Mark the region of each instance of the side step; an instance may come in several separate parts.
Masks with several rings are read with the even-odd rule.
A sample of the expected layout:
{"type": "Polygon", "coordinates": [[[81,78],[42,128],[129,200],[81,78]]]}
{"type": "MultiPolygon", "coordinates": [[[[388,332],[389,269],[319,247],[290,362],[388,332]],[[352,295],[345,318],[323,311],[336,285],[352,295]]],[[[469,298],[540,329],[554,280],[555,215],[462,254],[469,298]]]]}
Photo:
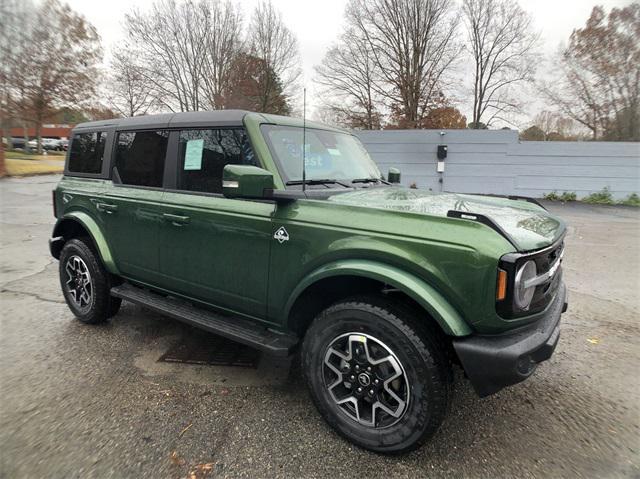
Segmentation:
{"type": "Polygon", "coordinates": [[[293,348],[298,342],[298,338],[293,335],[274,332],[248,320],[230,316],[225,316],[194,306],[187,302],[173,297],[168,297],[125,283],[111,289],[111,295],[145,307],[156,312],[173,318],[193,326],[229,339],[255,348],[276,356],[288,356],[293,348]]]}

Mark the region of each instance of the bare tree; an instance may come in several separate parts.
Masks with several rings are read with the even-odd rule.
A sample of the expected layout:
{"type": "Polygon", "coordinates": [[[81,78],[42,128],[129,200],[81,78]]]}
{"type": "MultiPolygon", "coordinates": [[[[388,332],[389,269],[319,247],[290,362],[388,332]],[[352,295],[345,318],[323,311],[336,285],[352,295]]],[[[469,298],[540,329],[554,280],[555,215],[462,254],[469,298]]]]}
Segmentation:
{"type": "MultiPolygon", "coordinates": [[[[29,22],[28,13],[32,8],[31,2],[24,2],[16,0],[0,0],[0,43],[0,138],[5,136],[5,130],[11,128],[19,115],[15,108],[14,97],[16,93],[14,86],[16,77],[21,75],[20,67],[26,66],[24,62],[17,62],[22,56],[22,52],[26,43],[25,39],[29,30],[28,26],[29,22]]],[[[0,143],[0,177],[5,176],[6,172],[4,160],[4,145],[0,143]]],[[[6,134],[8,148],[12,147],[11,135],[6,134]]]]}
{"type": "Polygon", "coordinates": [[[152,5],[151,10],[147,13],[136,10],[124,17],[129,43],[136,46],[134,56],[140,60],[143,73],[152,84],[162,105],[172,111],[183,111],[198,110],[203,57],[201,53],[204,47],[203,17],[191,8],[191,4],[178,4],[173,0],[161,0],[152,5]]]}
{"type": "Polygon", "coordinates": [[[35,125],[39,151],[41,151],[41,127],[43,122],[52,117],[61,107],[75,107],[83,105],[92,97],[96,87],[97,65],[101,58],[100,39],[94,27],[67,5],[55,0],[47,0],[38,7],[22,39],[24,43],[19,55],[11,55],[8,66],[12,73],[9,78],[10,103],[9,107],[19,116],[35,125]]]}
{"type": "Polygon", "coordinates": [[[224,108],[222,96],[223,90],[227,88],[231,78],[233,65],[235,60],[243,48],[243,35],[242,31],[243,21],[239,8],[235,8],[230,1],[223,3],[216,1],[209,1],[206,11],[208,26],[205,37],[205,50],[206,54],[203,71],[204,97],[204,107],[210,109],[224,108]]]}
{"type": "Polygon", "coordinates": [[[539,128],[544,134],[544,141],[573,140],[580,138],[581,133],[577,127],[577,123],[573,120],[556,111],[543,110],[536,115],[533,121],[533,125],[539,128]]]}
{"type": "Polygon", "coordinates": [[[286,97],[291,97],[301,73],[297,40],[295,36],[285,25],[280,12],[275,9],[270,0],[266,0],[260,3],[254,10],[249,30],[248,50],[250,55],[260,59],[265,69],[272,71],[273,75],[267,74],[267,72],[263,75],[266,81],[262,82],[260,96],[261,100],[260,110],[266,112],[271,111],[274,102],[278,101],[279,91],[283,91],[286,97]]]}
{"type": "Polygon", "coordinates": [[[592,76],[587,72],[581,70],[572,58],[563,56],[554,73],[554,82],[543,82],[540,88],[548,100],[571,118],[575,120],[591,131],[592,139],[597,140],[602,133],[606,120],[609,115],[608,106],[603,96],[604,92],[598,88],[592,76]]]}
{"type": "MultiPolygon", "coordinates": [[[[367,39],[351,28],[343,34],[338,44],[333,47],[327,52],[320,65],[315,68],[317,75],[315,82],[322,87],[322,96],[324,100],[324,107],[328,110],[333,110],[332,121],[339,121],[350,128],[375,129],[381,129],[380,97],[376,92],[376,81],[380,80],[380,73],[377,69],[375,58],[367,39]]],[[[330,111],[324,111],[326,116],[330,111]]]]}
{"type": "Polygon", "coordinates": [[[122,116],[132,117],[138,115],[144,115],[155,105],[156,101],[153,83],[142,67],[138,62],[131,49],[126,43],[121,43],[114,48],[113,55],[110,65],[110,74],[108,80],[108,90],[107,97],[109,106],[122,116]]]}
{"type": "Polygon", "coordinates": [[[347,24],[367,41],[382,80],[374,83],[376,91],[399,119],[399,126],[407,128],[416,128],[433,107],[435,102],[440,96],[448,73],[461,52],[459,44],[454,40],[459,21],[455,15],[453,0],[351,0],[347,8],[347,24]]]}
{"type": "Polygon", "coordinates": [[[640,140],[640,66],[640,3],[635,2],[624,8],[613,8],[608,16],[602,7],[594,7],[585,27],[573,31],[569,44],[558,60],[553,82],[542,83],[542,90],[546,97],[566,115],[583,125],[591,131],[593,139],[627,140],[636,141],[640,140]]]}
{"type": "Polygon", "coordinates": [[[509,114],[519,110],[520,106],[513,96],[513,88],[519,84],[532,81],[535,73],[536,56],[534,51],[539,37],[532,29],[532,18],[517,3],[510,0],[463,0],[463,11],[468,33],[468,40],[474,64],[473,85],[473,110],[472,125],[483,123],[489,125],[496,119],[506,120],[509,114]]]}
{"type": "Polygon", "coordinates": [[[321,103],[321,104],[315,107],[311,116],[311,119],[318,121],[325,124],[338,127],[339,126],[344,126],[345,123],[339,112],[335,110],[332,106],[325,103],[321,103]]]}
{"type": "Polygon", "coordinates": [[[126,16],[125,21],[129,42],[136,49],[134,54],[140,61],[141,71],[152,84],[161,106],[173,111],[189,111],[217,107],[217,97],[227,81],[231,60],[240,47],[241,16],[238,9],[229,2],[223,3],[217,0],[178,3],[174,0],[161,0],[153,4],[150,11],[146,13],[136,10],[126,16]]]}

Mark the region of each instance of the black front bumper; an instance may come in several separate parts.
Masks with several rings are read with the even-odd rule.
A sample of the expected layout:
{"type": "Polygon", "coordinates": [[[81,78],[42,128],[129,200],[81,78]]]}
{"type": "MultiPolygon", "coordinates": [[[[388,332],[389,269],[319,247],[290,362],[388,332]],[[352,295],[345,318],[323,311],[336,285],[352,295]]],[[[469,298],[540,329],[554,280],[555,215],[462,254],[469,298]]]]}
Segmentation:
{"type": "Polygon", "coordinates": [[[512,332],[490,336],[471,336],[454,340],[453,345],[465,371],[478,395],[484,397],[495,393],[505,387],[525,380],[535,371],[537,364],[550,358],[558,342],[560,331],[559,325],[561,314],[567,310],[567,296],[565,284],[561,284],[554,299],[545,312],[542,318],[536,322],[512,332]]]}

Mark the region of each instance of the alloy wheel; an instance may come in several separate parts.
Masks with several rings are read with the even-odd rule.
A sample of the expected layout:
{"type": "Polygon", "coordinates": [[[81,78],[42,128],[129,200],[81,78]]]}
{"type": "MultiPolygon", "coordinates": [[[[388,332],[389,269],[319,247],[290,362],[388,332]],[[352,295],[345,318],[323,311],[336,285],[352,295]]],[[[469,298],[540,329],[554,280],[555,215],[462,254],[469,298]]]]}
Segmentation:
{"type": "Polygon", "coordinates": [[[92,280],[87,266],[83,259],[76,255],[69,257],[65,265],[65,270],[67,275],[67,279],[65,286],[69,296],[73,302],[79,309],[84,310],[88,309],[92,305],[93,287],[92,280]]]}
{"type": "Polygon", "coordinates": [[[373,336],[356,332],[351,332],[336,337],[329,345],[324,355],[323,370],[324,384],[333,400],[340,410],[353,420],[365,426],[376,428],[383,428],[391,426],[399,421],[407,410],[410,389],[408,379],[400,361],[388,346],[373,336]]]}

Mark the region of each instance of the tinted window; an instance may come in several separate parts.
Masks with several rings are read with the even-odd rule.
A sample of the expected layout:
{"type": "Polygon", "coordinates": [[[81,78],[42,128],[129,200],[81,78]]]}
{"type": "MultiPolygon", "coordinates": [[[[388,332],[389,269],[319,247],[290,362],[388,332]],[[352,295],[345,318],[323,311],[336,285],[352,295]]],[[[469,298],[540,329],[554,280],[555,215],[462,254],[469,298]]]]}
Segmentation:
{"type": "Polygon", "coordinates": [[[222,178],[224,166],[228,164],[242,164],[259,166],[245,132],[243,129],[208,129],[206,130],[184,130],[180,132],[179,149],[179,161],[178,188],[183,190],[222,193],[222,178]]]}
{"type": "Polygon", "coordinates": [[[158,187],[162,187],[164,166],[168,137],[168,131],[140,131],[136,132],[120,132],[117,137],[116,148],[116,158],[115,165],[122,184],[158,187]]]}
{"type": "Polygon", "coordinates": [[[106,136],[106,132],[94,132],[90,133],[74,134],[71,144],[71,149],[69,155],[69,161],[68,168],[69,172],[96,174],[101,173],[106,136]]]}

